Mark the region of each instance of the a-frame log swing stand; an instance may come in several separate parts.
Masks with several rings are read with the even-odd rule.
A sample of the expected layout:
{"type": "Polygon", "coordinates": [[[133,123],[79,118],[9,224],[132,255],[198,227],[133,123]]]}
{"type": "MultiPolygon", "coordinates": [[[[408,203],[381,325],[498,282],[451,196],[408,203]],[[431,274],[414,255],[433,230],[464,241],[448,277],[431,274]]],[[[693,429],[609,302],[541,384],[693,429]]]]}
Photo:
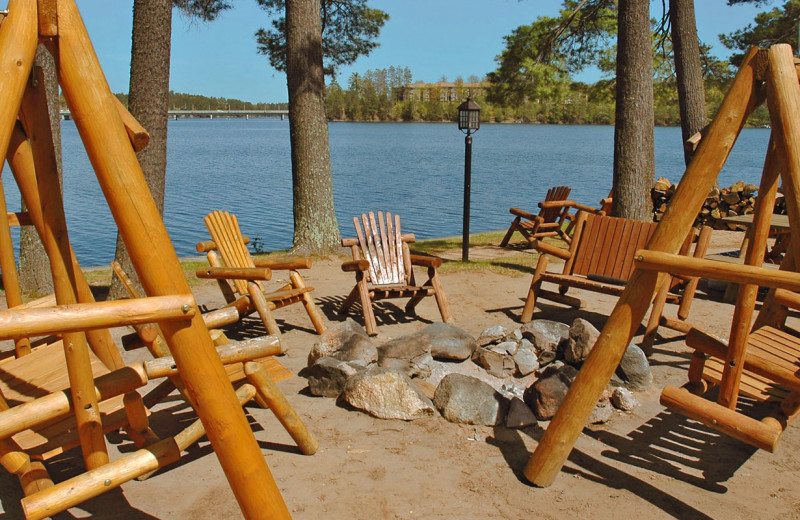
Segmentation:
{"type": "Polygon", "coordinates": [[[667,406],[759,448],[773,451],[785,427],[800,413],[800,381],[796,369],[800,340],[780,330],[766,340],[763,330],[776,330],[783,326],[786,306],[800,303],[795,291],[800,290],[800,277],[795,266],[800,266],[800,89],[791,46],[776,45],[766,50],[750,49],[716,117],[705,133],[663,218],[645,250],[637,251],[637,267],[576,379],[525,468],[526,479],[541,488],[551,485],[565,462],[598,399],[613,374],[667,272],[728,279],[740,284],[728,344],[691,332],[686,342],[696,349],[689,371],[689,384],[684,388],[666,387],[660,401],[667,406]],[[766,99],[772,128],[745,265],[732,265],[700,259],[682,260],[675,255],[713,185],[748,115],[766,99]],[[761,268],[778,183],[782,183],[791,227],[791,246],[779,271],[761,268]],[[789,393],[775,414],[759,421],[737,411],[738,396],[751,390],[743,379],[743,372],[758,375],[762,390],[787,386],[789,393]],[[773,287],[751,329],[758,286],[773,287]],[[719,396],[715,402],[700,397],[706,387],[703,378],[719,384],[719,396]],[[715,359],[705,360],[706,353],[716,358],[717,375],[711,379],[703,370],[715,359]],[[700,338],[694,345],[688,340],[700,338]]]}
{"type": "MultiPolygon", "coordinates": [[[[74,415],[87,472],[54,487],[44,472],[40,487],[31,484],[39,467],[6,435],[0,435],[0,464],[20,477],[27,495],[22,502],[27,518],[44,518],[175,460],[187,445],[206,433],[246,519],[291,517],[242,410],[239,400],[253,397],[236,395],[192,296],[176,254],[136,158],[136,125],[110,92],[74,0],[9,0],[6,16],[0,15],[0,155],[25,164],[14,170],[36,171],[17,183],[31,183],[19,191],[41,197],[37,226],[49,255],[58,306],[49,317],[20,311],[4,322],[3,331],[12,338],[62,325],[51,332],[61,332],[70,386],[66,412],[74,415]],[[45,100],[36,84],[42,73],[33,69],[34,57],[38,43],[45,43],[56,60],[59,82],[99,182],[147,297],[116,308],[118,302],[94,303],[68,242],[62,201],[55,174],[55,155],[45,100]],[[93,381],[89,349],[113,371],[112,377],[135,373],[130,367],[124,367],[106,329],[98,328],[136,323],[130,317],[158,322],[199,422],[172,438],[153,443],[141,442],[144,448],[109,463],[98,400],[104,398],[100,379],[93,381]],[[58,314],[58,310],[75,303],[82,311],[68,316],[58,314]]],[[[146,416],[136,412],[137,402],[125,402],[129,425],[146,434],[146,416]]],[[[9,252],[8,220],[3,206],[0,217],[0,246],[9,252]]],[[[3,278],[11,279],[14,258],[4,253],[3,278]]],[[[18,340],[17,355],[24,355],[30,349],[24,340],[18,340]]],[[[10,308],[20,303],[16,294],[8,296],[10,308]]],[[[15,429],[13,421],[3,419],[0,426],[15,429]]],[[[0,399],[0,417],[9,406],[0,399]]],[[[41,402],[34,402],[37,413],[42,412],[41,402]]],[[[47,398],[64,401],[59,393],[47,398]]],[[[131,389],[145,383],[126,383],[131,389]]]]}

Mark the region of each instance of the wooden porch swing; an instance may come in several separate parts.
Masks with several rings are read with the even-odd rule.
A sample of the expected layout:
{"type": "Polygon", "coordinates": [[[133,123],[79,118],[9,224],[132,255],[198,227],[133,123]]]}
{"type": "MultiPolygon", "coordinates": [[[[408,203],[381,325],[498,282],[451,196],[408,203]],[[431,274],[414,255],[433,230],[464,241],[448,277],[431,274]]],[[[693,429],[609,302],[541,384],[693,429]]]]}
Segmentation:
{"type": "Polygon", "coordinates": [[[217,348],[199,311],[134,152],[147,144],[148,135],[110,92],[74,0],[9,0],[7,11],[0,15],[0,156],[7,159],[29,211],[23,218],[35,226],[43,241],[53,276],[56,305],[32,306],[22,304],[9,228],[18,219],[8,212],[0,189],[0,264],[9,310],[0,312],[0,339],[14,339],[16,359],[0,361],[0,465],[20,479],[25,495],[21,503],[27,518],[42,519],[175,461],[188,445],[207,435],[246,519],[291,517],[240,405],[253,398],[269,406],[307,454],[317,446],[287,403],[272,402],[276,388],[255,362],[243,366],[249,382],[235,392],[223,366],[279,352],[277,341],[217,348]],[[118,302],[95,302],[70,245],[60,191],[42,71],[33,66],[38,43],[44,43],[56,59],[59,82],[113,216],[146,293],[144,297],[118,302]],[[172,377],[200,418],[174,437],[159,440],[148,426],[147,411],[137,390],[155,377],[172,377]],[[126,367],[107,328],[156,322],[171,356],[126,367]],[[40,462],[50,453],[80,445],[87,472],[55,485],[40,462]],[[122,426],[139,449],[110,462],[104,433],[122,426]],[[30,337],[57,335],[44,347],[32,348],[30,337]]]}
{"type": "Polygon", "coordinates": [[[784,327],[787,307],[800,308],[800,246],[800,130],[800,90],[797,64],[788,45],[775,45],[767,50],[751,49],[710,127],[704,135],[668,209],[646,248],[635,253],[636,266],[631,280],[614,309],[599,338],[525,469],[525,475],[535,486],[549,486],[554,481],[598,399],[622,357],[664,276],[668,274],[714,278],[740,283],[728,342],[692,328],[685,343],[695,349],[689,369],[689,381],[683,388],[665,387],[660,400],[664,405],[758,448],[774,451],[784,429],[800,414],[800,336],[784,327]],[[687,258],[676,254],[721,169],[748,115],[766,100],[771,118],[772,132],[764,166],[750,242],[743,266],[698,258],[687,258]],[[779,183],[783,186],[791,228],[791,245],[779,271],[762,268],[773,207],[779,183]],[[739,402],[740,395],[774,404],[764,419],[745,415],[739,402]],[[752,326],[758,287],[771,287],[769,294],[752,326]],[[711,385],[720,387],[715,402],[702,396],[711,385]]]}

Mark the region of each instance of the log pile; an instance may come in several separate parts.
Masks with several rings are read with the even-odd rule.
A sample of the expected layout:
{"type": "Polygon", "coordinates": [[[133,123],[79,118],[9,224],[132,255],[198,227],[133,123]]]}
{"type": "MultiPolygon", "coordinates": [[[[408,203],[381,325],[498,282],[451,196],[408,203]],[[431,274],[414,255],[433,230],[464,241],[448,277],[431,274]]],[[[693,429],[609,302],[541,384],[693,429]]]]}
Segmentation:
{"type": "MultiPolygon", "coordinates": [[[[730,230],[737,229],[735,225],[724,223],[721,219],[728,217],[753,213],[758,190],[758,186],[740,181],[731,186],[724,188],[712,188],[705,201],[695,221],[695,225],[708,225],[715,229],[730,230]]],[[[668,179],[660,177],[651,191],[653,206],[653,218],[657,223],[661,220],[672,196],[676,191],[678,184],[671,183],[668,179]]],[[[775,205],[774,213],[785,213],[785,203],[783,197],[779,195],[775,205]]]]}

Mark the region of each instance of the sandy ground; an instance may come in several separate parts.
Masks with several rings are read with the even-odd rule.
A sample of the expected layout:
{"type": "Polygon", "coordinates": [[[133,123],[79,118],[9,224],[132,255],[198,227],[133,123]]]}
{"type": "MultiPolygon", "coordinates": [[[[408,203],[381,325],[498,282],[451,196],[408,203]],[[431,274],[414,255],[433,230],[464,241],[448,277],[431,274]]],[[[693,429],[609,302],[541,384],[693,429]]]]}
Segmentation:
{"type": "MultiPolygon", "coordinates": [[[[656,382],[650,390],[635,394],[641,405],[629,414],[618,413],[604,427],[585,429],[557,480],[550,488],[535,488],[526,482],[522,470],[548,423],[522,430],[456,425],[435,417],[408,422],[380,420],[336,404],[336,400],[310,396],[303,378],[295,377],[278,384],[321,444],[314,456],[302,456],[271,413],[252,406],[246,409],[263,452],[293,516],[298,519],[515,518],[800,518],[800,487],[792,483],[800,470],[800,429],[789,428],[774,454],[758,451],[666,410],[657,403],[663,385],[685,383],[688,352],[679,333],[663,329],[651,363],[656,382]]],[[[240,517],[239,509],[214,455],[205,439],[178,463],[142,482],[132,481],[54,518],[147,519],[223,519],[240,517]]],[[[516,326],[531,272],[510,276],[483,271],[443,274],[443,280],[457,323],[475,336],[490,325],[516,326]]],[[[353,286],[352,275],[339,270],[340,259],[323,259],[304,275],[326,317],[335,322],[337,306],[353,286]]],[[[301,306],[294,305],[274,313],[283,329],[288,352],[281,360],[294,374],[305,366],[307,354],[316,337],[301,306]]],[[[440,318],[430,297],[418,307],[418,320],[402,316],[402,301],[383,303],[377,314],[382,339],[408,334],[440,318]]],[[[707,288],[698,293],[689,319],[720,336],[727,338],[733,309],[718,292],[707,288]]],[[[586,297],[587,308],[577,311],[543,302],[535,317],[568,321],[580,315],[601,328],[616,299],[575,290],[573,294],[586,297]]],[[[3,473],[0,477],[1,518],[22,518],[17,480],[3,473]]],[[[192,412],[175,399],[166,410],[154,413],[154,423],[161,433],[190,418],[192,412]]],[[[71,453],[50,464],[52,477],[62,479],[75,474],[76,453],[71,453]]],[[[198,301],[213,307],[222,300],[215,285],[200,285],[195,290],[198,301]]],[[[741,234],[718,233],[713,246],[718,250],[735,248],[741,234]]],[[[264,334],[259,322],[250,319],[239,331],[243,336],[264,334]]],[[[127,441],[112,436],[113,451],[128,452],[133,448],[127,441]]],[[[667,315],[674,315],[676,307],[667,305],[667,315]]]]}

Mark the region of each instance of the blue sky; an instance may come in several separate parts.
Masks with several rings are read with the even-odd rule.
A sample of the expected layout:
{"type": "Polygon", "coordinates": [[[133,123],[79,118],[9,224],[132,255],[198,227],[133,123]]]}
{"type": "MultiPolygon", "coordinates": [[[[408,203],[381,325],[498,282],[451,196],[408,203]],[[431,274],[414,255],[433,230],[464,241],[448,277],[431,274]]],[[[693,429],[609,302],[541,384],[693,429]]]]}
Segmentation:
{"type": "MultiPolygon", "coordinates": [[[[555,14],[562,2],[553,0],[372,0],[368,4],[388,12],[390,18],[381,32],[380,47],[339,72],[340,82],[344,84],[351,73],[393,66],[409,66],[415,80],[429,82],[473,75],[482,76],[495,69],[495,57],[503,50],[503,37],[520,25],[530,23],[538,16],[555,14]]],[[[271,68],[266,57],[257,54],[254,36],[259,27],[269,27],[269,19],[253,0],[232,0],[235,7],[210,24],[193,21],[176,14],[173,20],[171,87],[174,91],[259,102],[285,102],[287,98],[285,75],[271,68]]],[[[123,0],[78,0],[78,4],[113,92],[128,92],[132,2],[123,0]]],[[[695,0],[699,35],[703,42],[713,45],[717,56],[726,57],[729,52],[718,43],[718,34],[741,28],[750,23],[758,10],[749,5],[728,7],[725,0],[695,0]]],[[[654,1],[650,17],[661,17],[661,1],[654,1]]],[[[591,82],[599,79],[597,75],[587,74],[578,79],[591,82]]]]}

